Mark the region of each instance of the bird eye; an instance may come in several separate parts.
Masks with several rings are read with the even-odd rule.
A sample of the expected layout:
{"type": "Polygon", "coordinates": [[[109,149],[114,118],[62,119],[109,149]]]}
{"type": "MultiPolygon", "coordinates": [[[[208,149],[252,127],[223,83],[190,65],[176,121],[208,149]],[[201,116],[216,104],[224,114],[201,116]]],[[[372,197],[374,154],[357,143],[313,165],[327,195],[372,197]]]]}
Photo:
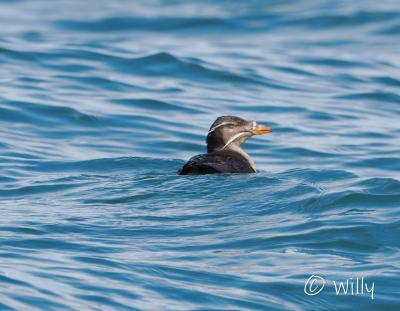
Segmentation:
{"type": "Polygon", "coordinates": [[[233,124],[229,124],[228,127],[229,129],[233,129],[234,127],[234,125],[233,124]]]}

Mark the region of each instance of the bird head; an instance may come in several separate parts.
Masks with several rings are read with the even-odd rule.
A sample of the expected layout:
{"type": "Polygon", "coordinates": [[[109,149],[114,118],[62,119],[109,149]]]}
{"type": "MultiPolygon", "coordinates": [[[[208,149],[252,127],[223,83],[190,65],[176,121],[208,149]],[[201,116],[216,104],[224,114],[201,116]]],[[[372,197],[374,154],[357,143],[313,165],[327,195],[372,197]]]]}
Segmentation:
{"type": "Polygon", "coordinates": [[[222,116],[217,118],[210,128],[207,137],[207,149],[208,153],[218,151],[240,148],[243,143],[250,137],[256,135],[260,135],[270,133],[272,132],[271,128],[261,124],[258,124],[254,121],[248,121],[238,117],[232,116],[222,116]]]}

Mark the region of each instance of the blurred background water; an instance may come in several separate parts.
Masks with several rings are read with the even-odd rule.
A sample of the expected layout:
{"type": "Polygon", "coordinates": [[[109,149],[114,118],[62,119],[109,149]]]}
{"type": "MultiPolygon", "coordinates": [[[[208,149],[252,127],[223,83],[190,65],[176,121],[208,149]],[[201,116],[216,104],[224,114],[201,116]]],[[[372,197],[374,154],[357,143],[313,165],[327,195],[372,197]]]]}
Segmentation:
{"type": "Polygon", "coordinates": [[[0,310],[400,310],[400,125],[400,1],[252,1],[140,1],[0,0],[0,310]],[[271,125],[274,134],[250,139],[245,148],[256,162],[259,173],[247,175],[176,176],[176,171],[188,157],[205,151],[205,132],[218,115],[235,115],[271,125]],[[332,282],[364,276],[369,284],[375,283],[375,295],[336,296],[332,282]],[[304,294],[305,281],[313,274],[326,278],[325,289],[313,297],[304,294]]]}

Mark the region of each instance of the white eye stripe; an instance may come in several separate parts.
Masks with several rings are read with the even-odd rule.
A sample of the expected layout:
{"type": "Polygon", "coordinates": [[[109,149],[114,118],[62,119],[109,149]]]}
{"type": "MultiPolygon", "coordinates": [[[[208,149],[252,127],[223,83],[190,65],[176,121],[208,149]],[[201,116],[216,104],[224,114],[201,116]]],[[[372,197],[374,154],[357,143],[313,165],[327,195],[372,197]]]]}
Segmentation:
{"type": "Polygon", "coordinates": [[[211,128],[208,132],[208,134],[209,134],[214,131],[218,128],[225,125],[229,124],[233,124],[230,122],[224,122],[222,123],[217,125],[211,128]]]}

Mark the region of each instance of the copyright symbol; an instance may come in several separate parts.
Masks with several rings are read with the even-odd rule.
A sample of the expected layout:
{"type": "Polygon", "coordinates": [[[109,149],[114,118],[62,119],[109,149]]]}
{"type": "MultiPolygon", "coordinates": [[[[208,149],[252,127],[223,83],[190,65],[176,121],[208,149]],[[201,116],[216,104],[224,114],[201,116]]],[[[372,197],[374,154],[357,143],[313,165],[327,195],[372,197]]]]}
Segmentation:
{"type": "Polygon", "coordinates": [[[304,289],[305,294],[309,295],[310,296],[318,295],[323,289],[325,284],[325,280],[321,277],[316,275],[311,275],[305,284],[304,289]]]}

